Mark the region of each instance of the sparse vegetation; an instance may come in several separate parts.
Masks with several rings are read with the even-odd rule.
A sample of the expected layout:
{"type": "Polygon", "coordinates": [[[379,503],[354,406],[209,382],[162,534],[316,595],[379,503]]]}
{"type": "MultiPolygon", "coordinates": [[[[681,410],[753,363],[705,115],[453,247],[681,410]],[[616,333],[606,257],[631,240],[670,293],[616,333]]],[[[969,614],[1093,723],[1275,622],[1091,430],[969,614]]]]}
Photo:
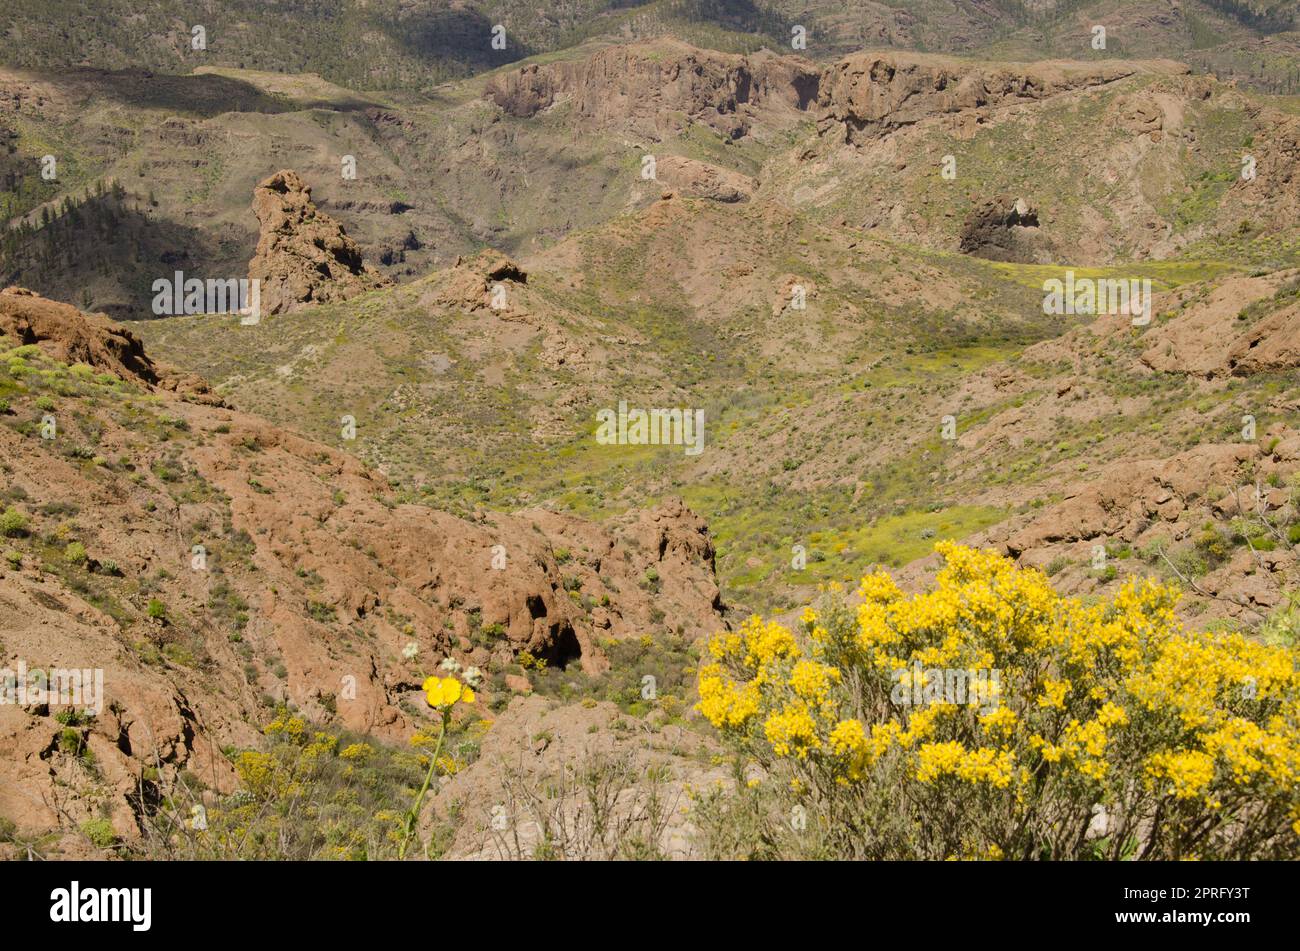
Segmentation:
{"type": "Polygon", "coordinates": [[[10,107],[0,111],[0,252],[8,282],[38,291],[0,293],[0,590],[6,655],[105,668],[109,709],[16,704],[0,748],[0,780],[21,782],[23,823],[0,820],[0,857],[47,859],[94,849],[120,859],[926,859],[1268,859],[1300,856],[1296,688],[1300,544],[1297,183],[1287,170],[1300,129],[1295,19],[1279,0],[1196,0],[1169,18],[1105,3],[1111,47],[1080,49],[1088,3],[881,3],[691,0],[519,4],[233,2],[203,8],[211,49],[190,48],[176,9],[103,0],[93,29],[58,1],[21,21],[0,10],[10,107]],[[159,276],[255,273],[288,298],[253,326],[220,307],[161,317],[148,292],[159,276]],[[1149,322],[1118,306],[1047,312],[1045,291],[1064,276],[1091,283],[1151,281],[1149,322]],[[609,438],[603,412],[628,403],[703,420],[700,438],[609,438]],[[956,672],[994,668],[1001,680],[988,710],[924,695],[956,672]],[[815,40],[798,60],[722,55],[790,47],[805,24],[815,40]],[[255,222],[286,254],[247,263],[255,222]],[[305,184],[282,177],[248,191],[292,155],[305,184]],[[130,322],[127,333],[56,301],[130,322]],[[868,35],[892,48],[853,59],[868,35]],[[484,46],[500,18],[510,43],[484,46]]]}

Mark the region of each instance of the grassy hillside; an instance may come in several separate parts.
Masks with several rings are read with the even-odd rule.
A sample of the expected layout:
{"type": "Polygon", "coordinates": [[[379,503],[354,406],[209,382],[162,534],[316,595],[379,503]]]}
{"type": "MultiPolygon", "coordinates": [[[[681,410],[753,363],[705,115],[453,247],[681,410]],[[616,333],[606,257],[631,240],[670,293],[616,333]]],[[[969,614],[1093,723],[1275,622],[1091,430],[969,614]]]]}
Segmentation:
{"type": "MultiPolygon", "coordinates": [[[[448,295],[468,266],[353,301],[269,319],[253,329],[219,317],[173,319],[141,326],[152,350],[202,372],[238,405],[357,452],[380,468],[411,499],[467,514],[479,506],[507,510],[544,501],[563,510],[603,519],[647,498],[678,494],[709,521],[719,541],[719,571],[732,599],[754,607],[788,604],[816,580],[846,579],[873,562],[901,566],[925,553],[933,537],[962,537],[1058,498],[1062,482],[1083,478],[1140,448],[1156,457],[1200,440],[1198,428],[1212,411],[1225,421],[1278,383],[1265,380],[1209,394],[1189,380],[1145,380],[1112,341],[1100,345],[1086,391],[1096,412],[1047,410],[1078,366],[1020,357],[1033,342],[1065,332],[1071,324],[1041,314],[1041,281],[1051,268],[1001,264],[858,240],[768,207],[672,199],[573,237],[533,260],[526,284],[511,284],[505,313],[448,295]],[[621,401],[638,406],[701,407],[707,419],[706,451],[694,458],[675,447],[598,445],[595,412],[621,401]],[[1006,417],[1036,415],[1033,435],[964,454],[942,438],[941,418],[952,413],[960,432],[997,431],[1006,417]],[[780,294],[792,276],[811,288],[806,312],[791,311],[780,294]],[[359,419],[356,443],[339,441],[339,419],[348,413],[359,419]],[[792,578],[787,569],[797,543],[807,551],[808,573],[792,578]],[[745,262],[719,283],[724,256],[745,262]],[[971,313],[960,301],[983,301],[983,313],[971,313]],[[1009,373],[1016,385],[989,383],[1009,373]]],[[[1171,289],[1216,269],[1169,262],[1148,266],[1158,289],[1171,289]]],[[[1122,345],[1140,354],[1139,337],[1122,345]]]]}

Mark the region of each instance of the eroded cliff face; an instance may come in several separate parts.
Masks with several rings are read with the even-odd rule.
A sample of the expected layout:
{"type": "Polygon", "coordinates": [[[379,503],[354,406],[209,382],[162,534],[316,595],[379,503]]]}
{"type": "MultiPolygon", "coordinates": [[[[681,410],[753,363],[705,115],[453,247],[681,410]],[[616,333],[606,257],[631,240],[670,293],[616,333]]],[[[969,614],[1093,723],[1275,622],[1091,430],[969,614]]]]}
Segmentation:
{"type": "Polygon", "coordinates": [[[823,73],[818,86],[819,130],[823,135],[853,143],[930,118],[972,109],[995,108],[1020,102],[1029,102],[1112,83],[1146,69],[1156,68],[1186,72],[1175,63],[1156,66],[1122,62],[1077,63],[979,64],[946,57],[890,52],[855,54],[837,62],[823,73]]]}
{"type": "Polygon", "coordinates": [[[146,386],[181,392],[191,399],[220,403],[202,379],[151,359],[138,337],[127,328],[102,314],[87,314],[68,304],[49,300],[25,288],[10,287],[0,290],[0,334],[9,338],[12,345],[37,345],[52,358],[64,364],[85,364],[146,386]]]}
{"type": "Polygon", "coordinates": [[[632,127],[650,135],[665,135],[679,127],[683,117],[701,121],[733,139],[752,133],[756,118],[763,117],[764,125],[780,126],[796,120],[816,101],[820,70],[802,58],[765,53],[743,56],[701,50],[676,41],[662,40],[607,48],[579,61],[528,65],[492,78],[485,94],[512,117],[531,117],[559,103],[569,103],[578,122],[583,125],[632,127]]]}

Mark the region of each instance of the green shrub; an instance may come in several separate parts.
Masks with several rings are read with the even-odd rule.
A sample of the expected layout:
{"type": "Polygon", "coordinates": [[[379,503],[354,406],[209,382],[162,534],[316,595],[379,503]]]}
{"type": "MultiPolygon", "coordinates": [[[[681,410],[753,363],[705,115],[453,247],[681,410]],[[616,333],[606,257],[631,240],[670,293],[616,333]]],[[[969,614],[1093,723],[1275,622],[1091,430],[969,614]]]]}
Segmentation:
{"type": "Polygon", "coordinates": [[[25,515],[14,507],[10,506],[0,516],[0,535],[7,537],[18,537],[26,534],[28,526],[28,521],[25,515]]]}
{"type": "Polygon", "coordinates": [[[1207,568],[1214,568],[1226,561],[1231,555],[1230,542],[1219,529],[1211,524],[1207,524],[1195,540],[1195,547],[1205,560],[1207,568]]]}
{"type": "Polygon", "coordinates": [[[1293,646],[1300,642],[1300,592],[1292,592],[1285,599],[1262,624],[1259,633],[1261,639],[1267,644],[1293,646]]]}
{"type": "Polygon", "coordinates": [[[192,651],[183,645],[174,643],[168,643],[163,646],[162,651],[163,656],[172,662],[179,665],[191,667],[195,665],[195,659],[192,651]]]}
{"type": "Polygon", "coordinates": [[[117,844],[118,837],[108,819],[98,818],[85,821],[80,827],[81,832],[99,849],[108,849],[117,844]]]}
{"type": "Polygon", "coordinates": [[[85,565],[88,560],[88,554],[84,545],[78,541],[74,541],[65,546],[64,556],[65,560],[74,565],[81,566],[85,565]]]}
{"type": "MultiPolygon", "coordinates": [[[[427,773],[431,746],[425,733],[416,734],[420,742],[390,747],[363,736],[314,725],[281,707],[256,748],[222,748],[239,776],[240,788],[208,807],[206,831],[197,835],[191,823],[194,792],[178,787],[164,791],[167,799],[162,808],[145,816],[142,840],[129,846],[134,853],[150,859],[396,859],[411,798],[427,773]]],[[[477,759],[477,740],[483,729],[476,717],[453,723],[439,760],[453,772],[477,759]]],[[[449,846],[459,814],[458,806],[433,817],[433,827],[423,831],[417,852],[427,858],[436,858],[449,846]]]]}
{"type": "Polygon", "coordinates": [[[334,607],[325,603],[312,600],[308,602],[308,612],[312,619],[320,623],[325,624],[334,623],[337,619],[337,613],[334,607]]]}

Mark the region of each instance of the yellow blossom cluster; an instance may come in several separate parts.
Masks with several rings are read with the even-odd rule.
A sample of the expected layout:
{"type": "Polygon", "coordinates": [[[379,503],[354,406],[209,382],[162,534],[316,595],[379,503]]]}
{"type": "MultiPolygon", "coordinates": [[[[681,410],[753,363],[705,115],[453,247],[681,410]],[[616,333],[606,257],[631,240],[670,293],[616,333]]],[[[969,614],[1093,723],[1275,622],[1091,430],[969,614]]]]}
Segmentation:
{"type": "Polygon", "coordinates": [[[422,688],[425,692],[427,702],[433,709],[448,710],[458,702],[469,704],[475,703],[475,696],[474,691],[453,677],[442,678],[435,676],[430,676],[423,683],[422,688]]]}
{"type": "Polygon", "coordinates": [[[1087,602],[1058,595],[1042,572],[1023,568],[997,553],[940,542],[941,567],[931,591],[908,596],[882,571],[863,578],[854,603],[832,594],[801,614],[798,636],[783,625],[756,617],[712,639],[699,673],[700,713],[754,759],[793,775],[804,796],[838,796],[834,790],[889,783],[913,788],[898,800],[924,804],[928,795],[966,795],[979,814],[1005,816],[1006,839],[989,832],[978,853],[1012,854],[1026,836],[1035,855],[1078,851],[1091,814],[1101,803],[1118,814],[1129,835],[1145,834],[1170,855],[1180,855],[1182,836],[1197,836],[1196,855],[1212,854],[1211,839],[1228,855],[1233,843],[1258,842],[1268,855],[1280,848],[1270,823],[1267,834],[1242,835],[1242,823],[1283,821],[1288,835],[1300,834],[1300,656],[1294,646],[1266,646],[1243,635],[1186,633],[1176,619],[1177,591],[1154,580],[1130,579],[1113,598],[1087,602]],[[913,691],[913,670],[996,671],[992,700],[979,707],[932,701],[929,692],[913,691]]]}
{"type": "Polygon", "coordinates": [[[965,782],[988,782],[999,788],[1005,788],[1012,780],[1015,755],[1011,750],[997,750],[986,747],[970,750],[957,741],[923,744],[918,748],[916,778],[922,782],[932,782],[945,775],[952,775],[965,782]]]}

